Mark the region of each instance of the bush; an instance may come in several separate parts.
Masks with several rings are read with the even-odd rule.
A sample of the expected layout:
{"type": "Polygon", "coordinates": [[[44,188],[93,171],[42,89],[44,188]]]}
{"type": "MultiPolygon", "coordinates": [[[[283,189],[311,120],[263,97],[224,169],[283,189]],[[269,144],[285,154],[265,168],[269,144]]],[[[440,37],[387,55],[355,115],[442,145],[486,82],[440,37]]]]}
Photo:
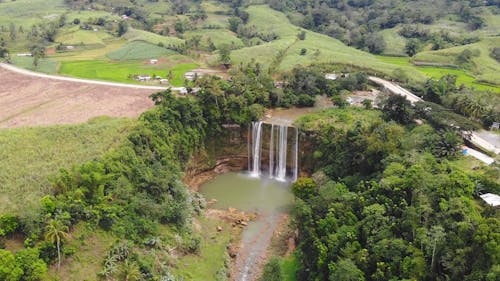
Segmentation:
{"type": "Polygon", "coordinates": [[[0,215],[0,236],[4,236],[15,233],[18,230],[19,226],[19,222],[18,218],[12,215],[5,214],[7,215],[0,215]]]}
{"type": "Polygon", "coordinates": [[[280,281],[284,280],[281,270],[280,261],[281,260],[277,257],[271,257],[270,261],[266,264],[264,268],[263,273],[261,280],[264,281],[280,281]]]}

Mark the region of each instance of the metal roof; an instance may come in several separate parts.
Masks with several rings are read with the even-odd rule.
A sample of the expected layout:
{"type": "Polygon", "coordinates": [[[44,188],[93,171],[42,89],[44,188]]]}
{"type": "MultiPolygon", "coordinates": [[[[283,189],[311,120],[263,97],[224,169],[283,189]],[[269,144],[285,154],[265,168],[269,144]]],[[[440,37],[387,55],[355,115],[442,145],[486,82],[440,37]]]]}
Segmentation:
{"type": "Polygon", "coordinates": [[[487,204],[492,206],[495,207],[500,206],[500,196],[492,193],[481,194],[480,196],[487,204]]]}

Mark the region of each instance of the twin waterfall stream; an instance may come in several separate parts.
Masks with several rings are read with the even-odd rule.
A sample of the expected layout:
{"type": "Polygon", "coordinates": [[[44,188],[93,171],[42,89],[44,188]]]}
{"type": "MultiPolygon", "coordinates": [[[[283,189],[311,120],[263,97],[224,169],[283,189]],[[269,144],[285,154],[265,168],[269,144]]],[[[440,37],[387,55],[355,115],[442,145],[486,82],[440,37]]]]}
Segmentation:
{"type": "Polygon", "coordinates": [[[267,170],[269,177],[283,182],[287,180],[287,175],[290,175],[292,181],[296,181],[298,176],[298,157],[299,141],[298,128],[285,125],[269,124],[258,121],[260,122],[252,122],[251,135],[248,142],[249,151],[248,164],[248,169],[252,177],[260,177],[263,169],[263,157],[264,134],[263,132],[265,127],[270,127],[269,136],[269,147],[268,154],[269,164],[267,170]],[[287,162],[287,157],[289,152],[293,154],[292,159],[287,162]],[[289,137],[292,138],[293,144],[292,146],[287,145],[289,137]],[[289,128],[294,130],[290,137],[289,135],[289,128]],[[289,167],[288,174],[287,173],[287,166],[289,167]],[[291,164],[287,165],[289,161],[291,164]]]}

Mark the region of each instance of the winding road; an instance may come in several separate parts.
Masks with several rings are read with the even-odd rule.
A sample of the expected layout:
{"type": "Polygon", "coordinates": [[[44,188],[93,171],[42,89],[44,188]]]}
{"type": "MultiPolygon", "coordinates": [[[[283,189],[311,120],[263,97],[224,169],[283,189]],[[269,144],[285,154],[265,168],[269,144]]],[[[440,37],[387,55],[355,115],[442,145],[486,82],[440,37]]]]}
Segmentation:
{"type": "MultiPolygon", "coordinates": [[[[384,87],[386,89],[391,93],[403,96],[409,101],[413,104],[417,102],[424,101],[423,99],[417,96],[406,89],[396,84],[386,80],[373,76],[369,76],[369,80],[374,83],[384,87]]],[[[500,154],[500,147],[497,147],[495,143],[490,142],[482,137],[476,132],[462,132],[466,135],[470,136],[468,139],[471,143],[480,148],[486,150],[495,154],[500,154]]],[[[468,154],[485,163],[489,165],[494,162],[494,159],[476,150],[470,148],[468,149],[472,152],[468,154]]]]}
{"type": "Polygon", "coordinates": [[[11,71],[21,74],[36,77],[56,80],[70,82],[82,83],[96,85],[116,87],[123,87],[135,89],[156,90],[165,90],[169,88],[173,91],[181,91],[184,87],[167,87],[157,86],[139,85],[122,83],[101,81],[95,80],[76,78],[54,75],[45,74],[28,70],[14,66],[14,65],[4,63],[0,63],[0,67],[5,69],[11,71]]]}

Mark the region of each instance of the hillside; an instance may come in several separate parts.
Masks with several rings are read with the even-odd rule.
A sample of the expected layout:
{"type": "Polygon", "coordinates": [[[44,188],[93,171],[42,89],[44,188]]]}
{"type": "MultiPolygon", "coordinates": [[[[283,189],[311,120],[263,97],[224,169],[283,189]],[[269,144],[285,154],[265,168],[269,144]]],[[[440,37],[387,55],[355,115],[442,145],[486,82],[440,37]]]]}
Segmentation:
{"type": "MultiPolygon", "coordinates": [[[[325,27],[304,25],[308,15],[300,16],[306,10],[290,13],[299,6],[279,7],[269,0],[270,5],[250,5],[237,16],[233,4],[215,1],[202,1],[200,5],[186,1],[173,5],[163,2],[137,1],[134,5],[123,1],[95,1],[90,4],[84,1],[75,1],[69,6],[62,1],[56,1],[44,6],[41,1],[29,2],[21,0],[15,2],[1,3],[0,26],[4,26],[0,34],[11,53],[27,51],[36,40],[32,39],[34,30],[45,49],[45,58],[41,57],[35,66],[32,59],[13,56],[12,60],[15,64],[34,70],[93,79],[136,83],[130,76],[144,74],[166,76],[170,71],[174,72],[173,85],[178,86],[184,83],[182,75],[193,68],[218,66],[220,50],[227,46],[232,50],[230,56],[234,65],[254,60],[279,72],[288,71],[298,64],[327,63],[349,65],[393,76],[397,73],[403,73],[415,81],[421,82],[437,73],[447,73],[446,67],[452,66],[459,71],[464,71],[462,82],[477,89],[499,91],[498,87],[487,86],[478,83],[498,84],[499,63],[489,57],[491,50],[498,42],[495,32],[500,22],[494,6],[474,7],[471,11],[483,20],[484,24],[472,32],[468,30],[468,25],[456,17],[457,6],[448,14],[430,12],[433,18],[431,22],[419,23],[425,19],[412,18],[405,22],[398,22],[389,27],[377,21],[379,38],[365,36],[365,42],[385,41],[383,54],[405,56],[405,49],[410,39],[401,35],[402,30],[416,28],[412,21],[417,22],[419,28],[432,35],[430,39],[417,38],[422,46],[408,64],[397,62],[388,58],[375,56],[367,52],[374,50],[361,47],[332,33],[325,27]],[[434,35],[444,36],[441,32],[447,32],[450,41],[443,45],[443,50],[431,51],[434,35]],[[456,63],[457,58],[464,49],[479,50],[480,55],[471,57],[469,64],[456,63]],[[453,45],[469,38],[480,41],[462,46],[453,45]],[[160,63],[149,67],[145,62],[152,58],[159,59],[160,63]],[[415,67],[422,64],[431,65],[434,69],[415,67]],[[16,30],[15,38],[11,37],[11,25],[16,30]],[[298,39],[298,35],[304,31],[304,40],[298,39]],[[119,28],[124,28],[123,34],[119,34],[119,28]],[[80,70],[83,64],[87,70],[80,70]]],[[[320,12],[314,5],[311,11],[313,18],[317,16],[320,22],[328,14],[335,22],[339,21],[337,12],[346,9],[354,12],[346,19],[348,23],[368,13],[373,6],[359,7],[350,2],[348,7],[329,7],[320,12]]],[[[428,6],[421,11],[431,11],[433,7],[442,5],[441,0],[433,4],[423,0],[428,6]]],[[[416,3],[406,4],[415,8],[416,3]]]]}
{"type": "Polygon", "coordinates": [[[1,188],[0,205],[0,213],[12,213],[24,217],[28,217],[39,209],[40,203],[40,198],[51,193],[50,177],[54,176],[62,168],[70,168],[74,165],[98,158],[120,144],[134,125],[134,121],[127,119],[98,118],[79,125],[66,125],[42,127],[6,129],[0,130],[0,142],[2,146],[0,153],[0,184],[1,188]]]}

